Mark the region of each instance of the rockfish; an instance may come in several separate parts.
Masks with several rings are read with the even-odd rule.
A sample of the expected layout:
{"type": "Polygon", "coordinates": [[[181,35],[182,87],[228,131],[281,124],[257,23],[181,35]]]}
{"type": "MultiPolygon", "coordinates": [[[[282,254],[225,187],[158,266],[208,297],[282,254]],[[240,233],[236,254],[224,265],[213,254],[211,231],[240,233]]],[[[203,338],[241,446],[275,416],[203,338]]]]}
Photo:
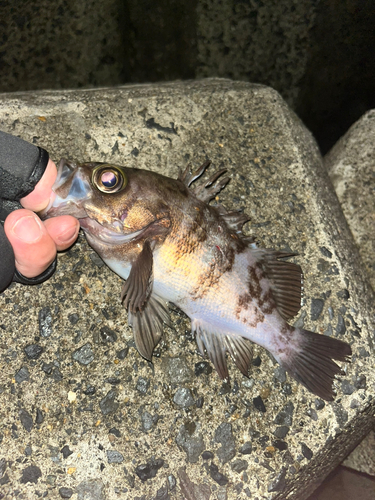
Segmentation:
{"type": "Polygon", "coordinates": [[[228,378],[226,354],[230,355],[241,372],[247,376],[252,357],[251,343],[254,342],[268,350],[279,363],[299,382],[316,395],[326,400],[333,400],[333,378],[342,371],[333,359],[346,362],[351,354],[351,347],[342,341],[289,325],[287,321],[298,313],[301,306],[302,281],[303,275],[299,265],[283,260],[296,254],[258,248],[253,239],[242,234],[242,226],[250,219],[240,211],[228,211],[221,205],[216,206],[208,204],[228,182],[228,177],[221,177],[227,170],[221,170],[212,175],[205,184],[191,189],[192,183],[201,176],[209,165],[209,160],[192,173],[189,166],[176,180],[149,171],[124,167],[105,163],[75,163],[61,159],[53,189],[56,194],[54,201],[40,214],[44,218],[67,214],[77,217],[89,243],[111,269],[125,280],[122,290],[121,298],[128,312],[128,320],[132,328],[137,349],[144,358],[151,360],[153,351],[161,337],[164,325],[169,323],[168,302],[173,303],[191,319],[191,327],[201,354],[208,356],[222,379],[228,378]]]}

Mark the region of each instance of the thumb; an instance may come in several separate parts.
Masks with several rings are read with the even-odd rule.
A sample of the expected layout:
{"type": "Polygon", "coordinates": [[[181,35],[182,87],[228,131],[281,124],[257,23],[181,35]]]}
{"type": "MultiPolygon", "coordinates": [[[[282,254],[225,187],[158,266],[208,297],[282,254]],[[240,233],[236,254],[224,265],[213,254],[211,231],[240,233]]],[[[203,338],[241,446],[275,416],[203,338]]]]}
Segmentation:
{"type": "Polygon", "coordinates": [[[20,200],[22,206],[27,209],[37,212],[41,210],[47,206],[50,200],[51,196],[55,196],[52,190],[52,186],[56,179],[57,175],[57,171],[55,163],[51,160],[49,160],[45,171],[40,181],[36,185],[33,191],[28,195],[20,200]]]}

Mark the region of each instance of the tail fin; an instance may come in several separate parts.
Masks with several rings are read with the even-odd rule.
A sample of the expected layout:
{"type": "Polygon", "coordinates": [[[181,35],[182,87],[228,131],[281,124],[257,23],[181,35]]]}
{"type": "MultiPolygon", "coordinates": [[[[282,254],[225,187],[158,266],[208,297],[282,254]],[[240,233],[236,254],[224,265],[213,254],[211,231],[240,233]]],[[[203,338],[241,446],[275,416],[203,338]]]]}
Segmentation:
{"type": "Polygon", "coordinates": [[[335,394],[333,390],[333,380],[336,375],[342,373],[341,368],[332,360],[346,361],[350,361],[349,357],[352,353],[351,348],[348,344],[340,340],[301,329],[295,329],[294,332],[297,347],[293,350],[289,350],[288,355],[279,358],[282,365],[296,380],[302,384],[310,391],[325,400],[330,401],[334,399],[335,394]]]}

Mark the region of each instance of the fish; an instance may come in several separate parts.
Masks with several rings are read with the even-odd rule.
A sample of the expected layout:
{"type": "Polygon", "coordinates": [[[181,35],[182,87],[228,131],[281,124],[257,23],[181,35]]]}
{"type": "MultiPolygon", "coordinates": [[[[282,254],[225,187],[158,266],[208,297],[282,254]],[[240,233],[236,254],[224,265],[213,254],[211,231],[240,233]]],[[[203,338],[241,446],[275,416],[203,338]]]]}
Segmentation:
{"type": "Polygon", "coordinates": [[[221,204],[211,202],[230,180],[224,168],[215,172],[203,183],[194,185],[210,165],[209,159],[194,171],[189,164],[175,180],[152,171],[98,162],[77,163],[61,159],[50,205],[39,214],[43,219],[68,214],[78,219],[89,244],[112,270],[125,280],[121,292],[121,300],[128,313],[128,323],[132,327],[136,348],[145,359],[150,360],[166,325],[170,325],[169,305],[174,304],[190,318],[192,331],[200,354],[209,358],[221,379],[229,380],[228,361],[229,356],[243,375],[248,376],[253,354],[253,342],[265,348],[290,375],[314,394],[327,401],[334,400],[334,378],[343,373],[336,361],[349,362],[352,353],[350,345],[338,339],[292,326],[288,323],[300,310],[303,290],[303,274],[300,266],[288,260],[294,253],[259,247],[254,238],[245,235],[243,228],[249,217],[241,211],[227,209],[221,204]]]}

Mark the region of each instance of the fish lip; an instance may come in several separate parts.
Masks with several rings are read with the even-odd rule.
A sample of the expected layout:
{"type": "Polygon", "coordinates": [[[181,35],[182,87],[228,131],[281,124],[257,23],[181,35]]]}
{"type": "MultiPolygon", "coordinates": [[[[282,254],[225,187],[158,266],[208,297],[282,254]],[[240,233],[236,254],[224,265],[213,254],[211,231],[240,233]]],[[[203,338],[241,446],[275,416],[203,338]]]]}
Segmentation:
{"type": "Polygon", "coordinates": [[[123,234],[125,233],[118,233],[101,224],[96,220],[87,216],[85,217],[79,218],[80,225],[82,229],[86,232],[88,232],[87,236],[98,239],[103,243],[109,244],[114,246],[135,241],[141,238],[146,230],[154,223],[154,221],[140,229],[131,233],[123,234]]]}
{"type": "Polygon", "coordinates": [[[60,203],[58,207],[54,207],[52,204],[45,209],[37,213],[41,220],[45,220],[51,218],[64,215],[70,215],[74,217],[79,220],[83,218],[87,217],[85,209],[81,208],[76,205],[73,205],[68,202],[66,204],[60,203]]]}
{"type": "MultiPolygon", "coordinates": [[[[43,210],[38,213],[39,217],[43,220],[60,215],[72,215],[78,219],[87,216],[84,206],[83,206],[85,199],[70,197],[71,180],[74,180],[74,176],[77,172],[79,173],[79,165],[69,160],[62,158],[59,163],[57,171],[57,176],[52,188],[52,193],[48,205],[43,210]]],[[[77,179],[81,179],[78,174],[77,179]]]]}

